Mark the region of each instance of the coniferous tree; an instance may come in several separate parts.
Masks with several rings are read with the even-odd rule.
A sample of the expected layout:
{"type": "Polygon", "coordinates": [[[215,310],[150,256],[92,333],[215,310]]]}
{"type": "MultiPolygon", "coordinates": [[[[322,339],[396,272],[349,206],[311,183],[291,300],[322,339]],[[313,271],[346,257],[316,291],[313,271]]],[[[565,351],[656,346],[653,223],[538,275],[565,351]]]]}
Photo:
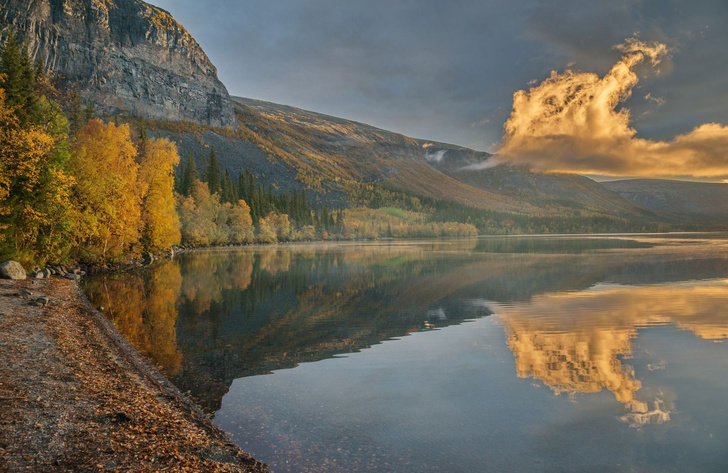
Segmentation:
{"type": "Polygon", "coordinates": [[[73,87],[69,93],[68,97],[69,119],[70,134],[73,136],[87,123],[90,118],[86,119],[80,95],[77,88],[73,87]]]}
{"type": "MultiPolygon", "coordinates": [[[[240,199],[244,200],[250,206],[246,175],[241,171],[238,176],[238,187],[239,195],[240,199]]],[[[247,169],[246,172],[250,172],[247,169]]]]}
{"type": "Polygon", "coordinates": [[[195,182],[199,179],[196,162],[191,152],[187,157],[187,161],[183,169],[183,173],[181,178],[180,189],[179,193],[184,196],[190,196],[195,182]]]}
{"type": "Polygon", "coordinates": [[[21,126],[26,126],[30,121],[34,111],[34,106],[37,99],[35,88],[35,81],[34,70],[31,65],[27,52],[17,41],[14,34],[10,32],[0,58],[0,86],[5,92],[5,103],[8,108],[16,108],[16,114],[21,126]]]}
{"type": "Polygon", "coordinates": [[[211,151],[205,172],[205,182],[207,182],[210,194],[214,194],[219,193],[220,189],[220,169],[214,148],[212,148],[211,151]]]}
{"type": "Polygon", "coordinates": [[[95,111],[94,107],[90,102],[86,107],[84,111],[84,123],[86,123],[91,120],[94,117],[95,111]]]}
{"type": "Polygon", "coordinates": [[[222,181],[224,190],[222,194],[222,202],[226,202],[234,204],[239,200],[238,196],[238,192],[235,183],[232,179],[228,170],[226,169],[223,173],[222,181]]]}
{"type": "Polygon", "coordinates": [[[185,165],[186,161],[181,159],[177,167],[174,174],[174,192],[180,195],[184,195],[182,191],[182,182],[184,177],[185,171],[185,165]]]}
{"type": "Polygon", "coordinates": [[[329,230],[329,213],[328,204],[325,204],[323,208],[321,214],[321,228],[325,230],[329,230]]]}
{"type": "Polygon", "coordinates": [[[340,234],[343,234],[344,230],[344,213],[342,209],[338,209],[336,213],[336,220],[335,224],[336,232],[340,234]]]}
{"type": "Polygon", "coordinates": [[[223,171],[221,182],[221,192],[220,190],[221,199],[220,199],[222,203],[228,203],[233,204],[237,202],[237,193],[234,182],[233,182],[227,169],[223,171]]]}
{"type": "Polygon", "coordinates": [[[139,161],[143,160],[146,153],[146,149],[149,138],[148,137],[147,126],[145,121],[142,117],[139,122],[137,130],[139,137],[138,141],[137,146],[139,161]]]}

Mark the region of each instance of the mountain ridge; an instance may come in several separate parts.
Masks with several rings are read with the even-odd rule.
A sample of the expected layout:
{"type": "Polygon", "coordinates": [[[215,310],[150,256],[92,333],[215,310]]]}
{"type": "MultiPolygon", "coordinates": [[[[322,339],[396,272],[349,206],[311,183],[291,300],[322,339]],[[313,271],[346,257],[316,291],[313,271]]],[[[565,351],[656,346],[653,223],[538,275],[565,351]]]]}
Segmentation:
{"type": "Polygon", "coordinates": [[[652,210],[665,213],[680,218],[687,218],[701,222],[720,220],[728,221],[728,184],[722,183],[709,183],[660,179],[627,179],[625,180],[611,181],[602,183],[605,187],[618,193],[624,197],[652,210]]]}

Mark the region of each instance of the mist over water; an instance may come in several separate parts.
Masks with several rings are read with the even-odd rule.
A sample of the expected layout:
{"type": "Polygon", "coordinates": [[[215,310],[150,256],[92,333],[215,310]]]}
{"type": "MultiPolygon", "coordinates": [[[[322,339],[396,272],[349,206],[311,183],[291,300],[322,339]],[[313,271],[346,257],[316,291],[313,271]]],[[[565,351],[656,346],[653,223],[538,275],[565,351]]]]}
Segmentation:
{"type": "Polygon", "coordinates": [[[728,416],[721,403],[728,393],[728,242],[725,235],[680,235],[607,237],[525,237],[286,246],[186,253],[149,271],[88,280],[85,290],[94,303],[104,306],[114,324],[182,390],[188,391],[243,448],[278,472],[422,471],[724,471],[728,465],[728,416]]]}

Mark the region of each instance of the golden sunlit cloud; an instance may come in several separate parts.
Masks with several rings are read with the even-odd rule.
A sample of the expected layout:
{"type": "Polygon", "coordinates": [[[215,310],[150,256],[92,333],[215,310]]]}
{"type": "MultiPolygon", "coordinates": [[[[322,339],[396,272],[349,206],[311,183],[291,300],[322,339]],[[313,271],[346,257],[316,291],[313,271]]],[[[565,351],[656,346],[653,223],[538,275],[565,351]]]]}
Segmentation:
{"type": "Polygon", "coordinates": [[[679,135],[670,141],[657,141],[639,138],[635,129],[630,126],[630,112],[627,108],[616,109],[619,105],[629,98],[639,78],[634,69],[641,64],[648,64],[655,70],[668,53],[667,47],[659,42],[646,43],[633,38],[616,47],[624,55],[603,78],[593,73],[566,71],[562,73],[552,72],[550,77],[528,91],[522,90],[514,94],[513,109],[510,117],[504,126],[505,132],[498,154],[510,162],[531,164],[536,170],[619,176],[647,176],[651,177],[686,176],[709,178],[726,178],[728,174],[728,126],[715,123],[704,124],[685,134],[679,135]]]}

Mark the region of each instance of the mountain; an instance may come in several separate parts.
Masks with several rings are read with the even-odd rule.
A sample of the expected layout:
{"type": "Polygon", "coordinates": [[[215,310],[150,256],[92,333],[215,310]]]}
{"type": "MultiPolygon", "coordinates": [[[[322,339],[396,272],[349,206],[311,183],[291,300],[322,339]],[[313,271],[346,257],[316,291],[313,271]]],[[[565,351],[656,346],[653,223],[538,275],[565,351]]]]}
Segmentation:
{"type": "Polygon", "coordinates": [[[640,205],[661,213],[671,215],[677,218],[700,222],[728,221],[728,185],[723,183],[707,183],[664,180],[632,179],[619,181],[603,182],[603,186],[640,205]]]}
{"type": "Polygon", "coordinates": [[[216,69],[195,40],[168,12],[138,0],[0,0],[0,43],[4,43],[10,25],[18,38],[28,49],[34,61],[41,57],[45,67],[61,76],[63,85],[77,87],[82,99],[93,104],[98,113],[112,115],[121,113],[141,117],[176,121],[183,120],[219,127],[236,127],[232,103],[225,87],[218,79],[216,69]]]}
{"type": "Polygon", "coordinates": [[[654,213],[587,178],[575,175],[535,173],[524,167],[496,164],[493,155],[458,146],[412,138],[364,124],[296,108],[247,98],[233,97],[241,125],[253,134],[263,136],[269,149],[278,148],[304,181],[320,182],[331,188],[331,183],[349,181],[371,183],[419,196],[446,200],[473,207],[495,211],[547,216],[580,213],[587,215],[625,215],[637,218],[655,218],[654,213]]]}
{"type": "Polygon", "coordinates": [[[147,118],[151,134],[176,140],[182,155],[194,155],[199,169],[214,147],[220,166],[234,176],[249,169],[260,183],[281,191],[306,190],[308,198],[334,208],[351,206],[397,207],[429,213],[437,221],[473,222],[482,231],[643,231],[665,229],[664,224],[703,223],[728,215],[726,196],[718,190],[692,185],[638,182],[604,185],[578,175],[536,173],[525,167],[502,163],[490,154],[449,144],[417,139],[357,122],[269,102],[229,96],[214,67],[194,38],[165,11],[140,0],[0,0],[0,23],[12,27],[0,29],[0,42],[12,29],[35,57],[61,78],[64,88],[77,87],[83,100],[93,103],[100,114],[147,118]]]}

